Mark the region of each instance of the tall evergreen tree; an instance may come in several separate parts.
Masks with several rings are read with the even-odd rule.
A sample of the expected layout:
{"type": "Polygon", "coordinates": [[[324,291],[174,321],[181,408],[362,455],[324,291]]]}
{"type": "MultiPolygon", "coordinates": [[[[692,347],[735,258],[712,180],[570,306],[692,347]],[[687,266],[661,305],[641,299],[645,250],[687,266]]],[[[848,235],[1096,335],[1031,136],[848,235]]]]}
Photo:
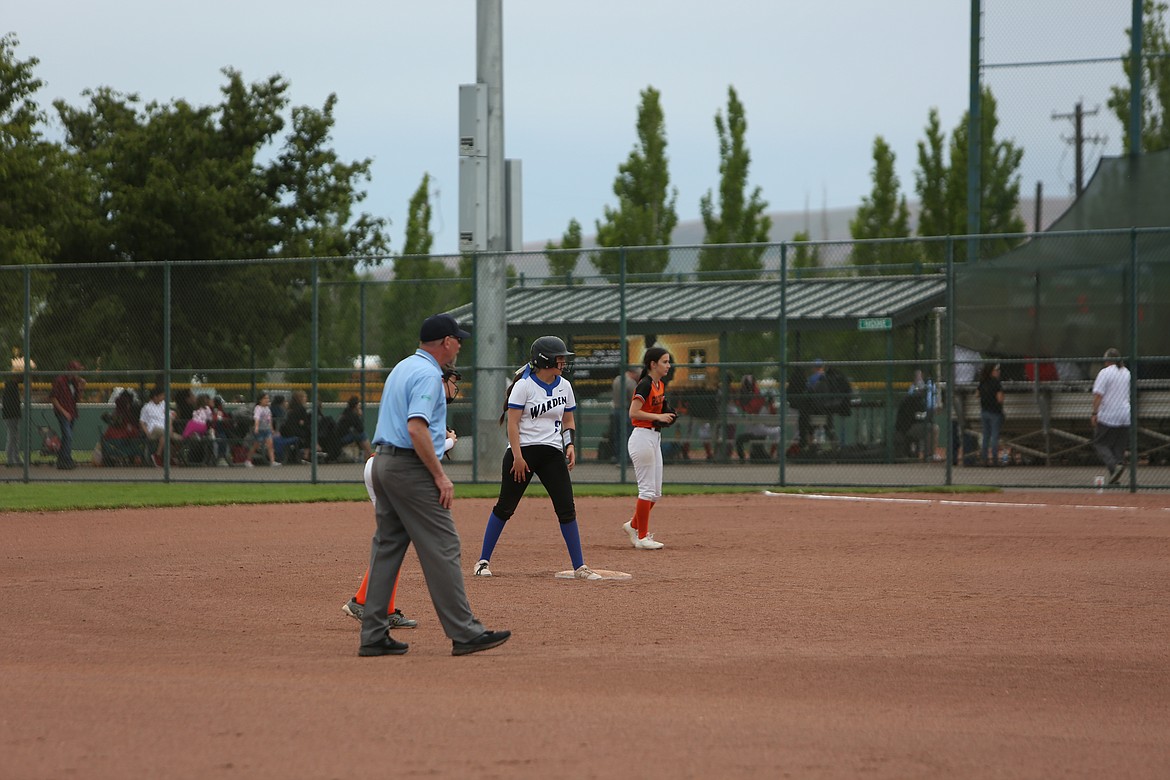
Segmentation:
{"type": "MultiPolygon", "coordinates": [[[[851,236],[855,239],[876,239],[901,238],[910,236],[909,212],[905,197],[899,194],[899,181],[894,169],[895,155],[881,136],[876,136],[873,148],[874,167],[872,171],[873,189],[869,196],[864,197],[855,217],[850,223],[851,236]]],[[[851,263],[860,266],[887,265],[912,263],[917,258],[914,246],[908,243],[874,244],[861,243],[853,245],[851,263]]],[[[904,272],[904,268],[895,272],[904,272]]]]}
{"type": "Polygon", "coordinates": [[[790,257],[790,265],[799,279],[801,272],[808,269],[815,269],[821,266],[820,250],[819,246],[803,243],[810,241],[810,235],[806,230],[796,231],[792,239],[794,243],[790,257]]]}
{"type": "Polygon", "coordinates": [[[422,180],[409,202],[404,248],[402,254],[407,255],[427,255],[431,253],[434,237],[430,227],[432,212],[429,197],[429,174],[424,173],[422,180]]]}
{"type": "MultiPolygon", "coordinates": [[[[921,236],[944,236],[950,234],[953,228],[952,205],[948,199],[947,190],[949,172],[946,160],[946,134],[942,131],[937,108],[930,108],[925,140],[918,142],[918,167],[915,172],[915,188],[919,198],[920,208],[917,233],[921,236]]],[[[927,262],[938,263],[945,261],[945,246],[937,242],[927,242],[922,248],[927,262]]]]}
{"type": "MultiPolygon", "coordinates": [[[[1166,20],[1167,4],[1153,0],[1144,0],[1142,36],[1143,70],[1141,152],[1153,152],[1170,148],[1170,39],[1166,20]]],[[[1130,104],[1132,92],[1129,85],[1132,74],[1131,61],[1132,49],[1125,53],[1122,65],[1126,76],[1126,85],[1112,87],[1108,107],[1114,111],[1123,128],[1125,149],[1130,149],[1130,104]]],[[[1127,28],[1125,34],[1128,41],[1132,34],[1132,28],[1127,28]]]]}
{"type": "MultiPolygon", "coordinates": [[[[717,211],[713,195],[710,189],[700,200],[700,210],[705,227],[704,244],[743,244],[768,242],[772,219],[765,213],[768,203],[763,200],[760,187],[756,187],[749,197],[745,195],[751,158],[745,140],[747,125],[745,110],[734,88],[729,86],[726,120],[721,112],[717,112],[714,120],[719,142],[720,182],[717,211]]],[[[762,257],[765,247],[755,248],[704,248],[700,253],[698,267],[699,271],[742,271],[757,272],[762,269],[762,257]]],[[[749,278],[757,274],[749,273],[739,276],[749,278]]]]}
{"type": "MultiPolygon", "coordinates": [[[[996,139],[995,134],[998,126],[997,103],[989,88],[983,88],[981,108],[981,193],[980,234],[1022,233],[1025,227],[1018,210],[1020,182],[1019,169],[1024,152],[1010,141],[996,139]]],[[[952,216],[952,235],[967,235],[967,186],[968,112],[953,131],[950,152],[951,163],[947,184],[947,198],[952,216]]],[[[993,257],[1020,243],[1018,238],[980,241],[980,254],[984,257],[993,257]]],[[[953,248],[956,260],[967,260],[967,242],[956,242],[953,248]]]]}
{"type": "MultiPolygon", "coordinates": [[[[919,167],[915,175],[921,210],[918,231],[919,236],[962,236],[967,234],[967,164],[968,112],[964,115],[954,130],[947,146],[949,161],[944,160],[942,150],[946,141],[939,129],[937,110],[932,109],[926,130],[926,140],[919,143],[919,167]]],[[[981,107],[981,199],[980,234],[1022,233],[1025,227],[1019,212],[1020,166],[1024,152],[1011,141],[996,139],[995,134],[998,126],[997,103],[989,88],[983,88],[981,107]]],[[[980,251],[983,256],[994,256],[1016,245],[1019,239],[981,240],[980,251]]],[[[925,247],[927,259],[941,263],[945,258],[945,244],[932,242],[925,247]]],[[[953,248],[956,261],[966,260],[967,242],[956,241],[953,248]]]]}
{"type": "MultiPolygon", "coordinates": [[[[604,207],[605,220],[596,222],[598,246],[607,248],[668,246],[678,219],[676,210],[677,188],[670,187],[664,114],[660,102],[660,93],[651,86],[642,91],[637,121],[638,141],[621,167],[612,187],[618,201],[617,208],[604,207]]],[[[666,267],[669,259],[667,250],[635,250],[627,254],[627,271],[634,274],[661,273],[666,267]]],[[[618,252],[600,252],[591,257],[591,261],[602,274],[617,274],[619,269],[618,252]]]]}
{"type": "Polygon", "coordinates": [[[583,242],[581,225],[576,219],[572,218],[559,244],[549,241],[545,247],[545,255],[549,264],[550,278],[546,280],[546,284],[554,285],[561,284],[574,273],[580,256],[580,252],[583,242]]]}

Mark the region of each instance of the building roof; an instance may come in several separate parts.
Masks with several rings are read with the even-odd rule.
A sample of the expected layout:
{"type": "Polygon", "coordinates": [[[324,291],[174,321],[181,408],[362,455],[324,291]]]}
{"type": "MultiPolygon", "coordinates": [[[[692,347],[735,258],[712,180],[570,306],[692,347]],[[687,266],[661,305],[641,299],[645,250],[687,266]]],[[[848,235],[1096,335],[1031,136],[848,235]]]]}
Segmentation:
{"type": "MultiPolygon", "coordinates": [[[[781,286],[778,280],[641,283],[626,285],[626,326],[632,330],[666,332],[776,331],[781,312],[781,286]]],[[[940,275],[821,279],[789,281],[787,299],[788,328],[796,330],[856,330],[860,319],[890,318],[894,327],[916,320],[944,303],[945,277],[940,275]]],[[[617,330],[622,292],[616,284],[585,284],[575,285],[513,287],[508,289],[504,313],[510,331],[523,331],[530,328],[599,329],[617,330]]],[[[461,324],[474,325],[473,305],[468,303],[451,312],[461,324]]]]}

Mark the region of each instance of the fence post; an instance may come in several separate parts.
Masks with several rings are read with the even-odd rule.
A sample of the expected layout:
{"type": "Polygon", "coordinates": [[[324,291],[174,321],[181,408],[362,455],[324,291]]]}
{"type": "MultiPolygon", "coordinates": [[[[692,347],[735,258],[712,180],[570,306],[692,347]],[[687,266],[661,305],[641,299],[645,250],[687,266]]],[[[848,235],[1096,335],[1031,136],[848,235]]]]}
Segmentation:
{"type": "Polygon", "coordinates": [[[311,476],[311,483],[316,484],[318,480],[318,472],[317,443],[319,434],[318,427],[318,416],[320,407],[318,362],[319,358],[318,344],[319,332],[319,263],[318,258],[314,256],[311,260],[312,301],[311,306],[311,354],[310,358],[312,407],[311,424],[312,455],[310,472],[311,476]]]}
{"type": "MultiPolygon", "coordinates": [[[[627,258],[626,249],[623,245],[619,250],[619,266],[618,273],[619,295],[619,351],[623,364],[620,368],[623,377],[633,357],[628,352],[627,323],[627,301],[626,297],[627,275],[627,258]]],[[[613,442],[614,449],[618,456],[619,474],[619,482],[624,485],[627,480],[627,469],[628,455],[627,448],[623,442],[613,442]]],[[[628,415],[620,416],[619,435],[624,441],[628,441],[630,425],[628,415]]]]}
{"type": "Polygon", "coordinates": [[[168,411],[165,416],[164,425],[163,479],[164,483],[170,483],[171,438],[173,427],[169,412],[172,403],[171,382],[172,357],[171,352],[171,265],[172,261],[168,258],[163,261],[163,365],[164,387],[164,404],[168,411]]]}
{"type": "Polygon", "coordinates": [[[1129,319],[1130,341],[1129,346],[1130,362],[1129,369],[1131,373],[1130,390],[1131,420],[1129,431],[1129,448],[1130,454],[1129,487],[1131,493],[1136,492],[1137,486],[1138,430],[1137,380],[1139,364],[1138,353],[1138,299],[1137,228],[1130,228],[1129,284],[1129,319]]]}
{"type": "Polygon", "coordinates": [[[947,421],[950,428],[948,432],[948,445],[946,450],[945,483],[948,487],[953,484],[953,466],[958,448],[962,440],[962,427],[958,422],[955,410],[954,350],[954,319],[955,315],[954,264],[953,238],[949,235],[946,239],[946,274],[944,336],[944,348],[948,351],[944,365],[948,391],[946,395],[945,412],[947,421]]]}
{"type": "Polygon", "coordinates": [[[31,417],[31,375],[30,371],[31,325],[31,266],[26,264],[23,269],[24,295],[23,307],[24,321],[23,326],[24,384],[24,407],[26,420],[22,439],[23,447],[23,482],[28,483],[30,479],[31,439],[32,422],[31,417]]]}
{"type": "Polygon", "coordinates": [[[780,430],[778,456],[779,471],[778,480],[780,486],[785,486],[788,435],[787,424],[787,381],[788,377],[786,297],[787,289],[787,242],[781,242],[780,247],[780,301],[778,326],[779,338],[779,374],[778,378],[779,390],[779,420],[780,430]]]}

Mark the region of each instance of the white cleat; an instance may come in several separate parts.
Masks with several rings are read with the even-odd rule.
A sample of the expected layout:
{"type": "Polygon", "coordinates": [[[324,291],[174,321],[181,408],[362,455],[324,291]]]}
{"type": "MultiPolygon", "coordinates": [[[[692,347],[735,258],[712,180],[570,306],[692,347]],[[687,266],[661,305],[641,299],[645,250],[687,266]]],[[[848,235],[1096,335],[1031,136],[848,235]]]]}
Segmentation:
{"type": "Polygon", "coordinates": [[[490,570],[488,560],[482,559],[477,562],[473,572],[473,576],[482,577],[489,577],[493,576],[490,570]]]}
{"type": "Polygon", "coordinates": [[[632,525],[632,521],[627,521],[622,527],[629,537],[632,546],[637,547],[638,537],[638,532],[632,525]]]}
{"type": "Polygon", "coordinates": [[[662,549],[665,544],[654,540],[653,535],[649,534],[646,537],[637,539],[634,545],[636,549],[653,550],[662,549]]]}
{"type": "Polygon", "coordinates": [[[584,564],[574,571],[574,577],[578,579],[593,580],[602,580],[602,575],[598,574],[585,565],[584,564]]]}

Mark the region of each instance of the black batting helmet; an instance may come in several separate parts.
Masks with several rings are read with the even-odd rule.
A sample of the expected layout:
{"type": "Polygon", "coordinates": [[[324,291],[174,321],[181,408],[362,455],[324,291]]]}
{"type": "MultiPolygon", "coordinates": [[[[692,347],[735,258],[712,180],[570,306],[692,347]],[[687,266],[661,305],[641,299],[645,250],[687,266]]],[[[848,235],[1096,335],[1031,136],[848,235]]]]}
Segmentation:
{"type": "Polygon", "coordinates": [[[570,366],[575,353],[569,351],[564,341],[557,336],[541,336],[534,341],[530,349],[530,361],[533,367],[537,369],[557,367],[556,358],[563,356],[566,360],[566,368],[570,366]]]}

